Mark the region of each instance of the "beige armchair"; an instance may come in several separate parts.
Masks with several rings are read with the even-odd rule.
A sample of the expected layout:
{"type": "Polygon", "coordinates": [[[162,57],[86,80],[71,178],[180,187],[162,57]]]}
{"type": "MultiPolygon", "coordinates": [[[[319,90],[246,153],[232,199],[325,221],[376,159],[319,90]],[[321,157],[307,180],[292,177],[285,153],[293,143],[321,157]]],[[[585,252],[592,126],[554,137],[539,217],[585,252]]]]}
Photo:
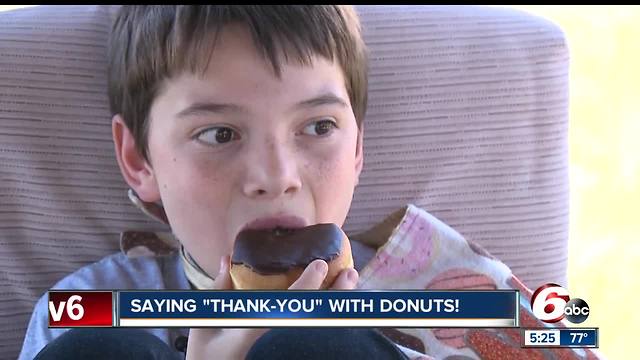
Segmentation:
{"type": "MultiPolygon", "coordinates": [[[[517,11],[493,7],[460,6],[359,6],[371,57],[369,108],[365,126],[365,166],[345,228],[350,233],[364,230],[404,204],[411,203],[421,206],[504,261],[530,288],[551,280],[566,285],[568,210],[567,131],[568,109],[568,51],[562,31],[548,21],[517,11]]],[[[12,359],[17,356],[34,303],[54,283],[80,267],[118,250],[119,233],[126,229],[167,230],[149,220],[130,204],[114,155],[106,90],[106,43],[114,8],[99,6],[42,6],[0,13],[0,320],[0,358],[12,359]]]]}

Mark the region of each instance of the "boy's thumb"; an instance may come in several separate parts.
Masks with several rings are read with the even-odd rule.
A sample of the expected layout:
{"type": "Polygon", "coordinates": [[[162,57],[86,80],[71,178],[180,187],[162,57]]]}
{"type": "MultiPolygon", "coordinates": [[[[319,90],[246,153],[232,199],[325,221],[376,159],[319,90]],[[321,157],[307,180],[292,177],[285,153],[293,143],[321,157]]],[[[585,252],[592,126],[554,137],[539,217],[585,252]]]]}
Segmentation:
{"type": "Polygon", "coordinates": [[[219,270],[218,274],[214,280],[214,289],[223,290],[228,290],[233,289],[233,287],[229,271],[230,267],[230,255],[226,255],[221,258],[219,270]]]}

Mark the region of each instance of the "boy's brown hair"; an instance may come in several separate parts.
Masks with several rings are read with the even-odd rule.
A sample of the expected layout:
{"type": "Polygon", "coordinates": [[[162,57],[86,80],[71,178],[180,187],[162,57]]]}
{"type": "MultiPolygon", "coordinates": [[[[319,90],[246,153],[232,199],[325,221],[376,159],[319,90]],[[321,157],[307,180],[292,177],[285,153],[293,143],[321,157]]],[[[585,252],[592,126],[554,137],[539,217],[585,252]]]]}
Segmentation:
{"type": "Polygon", "coordinates": [[[122,6],[113,26],[109,42],[108,73],[110,107],[112,114],[121,114],[135,140],[138,151],[148,160],[147,147],[148,117],[151,106],[164,80],[186,71],[198,74],[203,74],[213,53],[217,35],[224,26],[233,23],[240,23],[247,27],[252,35],[256,47],[272,66],[276,75],[280,77],[281,61],[295,61],[307,65],[315,54],[338,62],[345,76],[345,84],[359,129],[364,118],[367,102],[367,54],[361,35],[359,19],[352,6],[324,5],[320,6],[306,5],[253,6],[243,5],[212,5],[192,6],[188,5],[156,6],[122,6]]]}

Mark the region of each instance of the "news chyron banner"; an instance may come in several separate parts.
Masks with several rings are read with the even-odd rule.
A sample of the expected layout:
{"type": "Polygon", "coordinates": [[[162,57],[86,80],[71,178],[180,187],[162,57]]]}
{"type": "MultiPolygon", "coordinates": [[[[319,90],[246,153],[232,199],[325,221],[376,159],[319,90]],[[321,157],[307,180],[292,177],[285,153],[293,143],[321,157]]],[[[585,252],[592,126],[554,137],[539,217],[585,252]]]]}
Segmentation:
{"type": "Polygon", "coordinates": [[[404,290],[382,291],[378,290],[320,291],[168,291],[49,291],[49,327],[267,327],[493,327],[519,327],[519,292],[515,290],[494,290],[454,291],[404,290]]]}

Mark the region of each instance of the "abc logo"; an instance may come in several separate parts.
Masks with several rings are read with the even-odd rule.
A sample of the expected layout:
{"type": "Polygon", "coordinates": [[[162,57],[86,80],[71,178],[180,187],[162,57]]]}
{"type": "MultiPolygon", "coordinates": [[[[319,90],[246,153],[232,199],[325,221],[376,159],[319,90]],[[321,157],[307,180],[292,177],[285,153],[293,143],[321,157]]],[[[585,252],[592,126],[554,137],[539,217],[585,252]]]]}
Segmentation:
{"type": "Polygon", "coordinates": [[[538,288],[533,294],[531,302],[532,312],[539,320],[549,323],[556,323],[564,318],[573,323],[581,323],[585,321],[589,314],[589,306],[585,301],[579,298],[570,298],[568,291],[557,284],[549,283],[538,288]]]}

